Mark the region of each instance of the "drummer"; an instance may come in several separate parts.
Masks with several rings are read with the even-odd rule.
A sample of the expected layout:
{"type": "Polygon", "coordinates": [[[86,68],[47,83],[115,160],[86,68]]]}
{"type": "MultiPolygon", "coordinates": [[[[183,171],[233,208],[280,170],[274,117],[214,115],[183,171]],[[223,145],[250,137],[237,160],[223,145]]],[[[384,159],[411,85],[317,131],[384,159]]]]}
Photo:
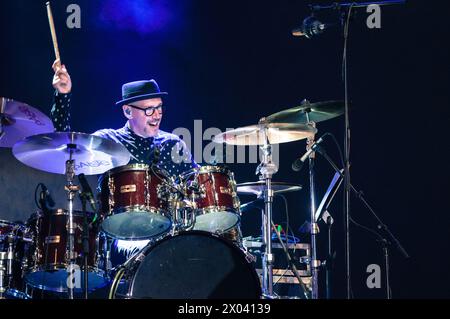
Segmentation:
{"type": "MultiPolygon", "coordinates": [[[[164,98],[168,92],[161,92],[156,81],[152,79],[125,83],[122,87],[122,99],[114,104],[117,109],[121,108],[126,121],[124,127],[117,129],[101,129],[92,134],[98,136],[118,142],[125,146],[131,155],[130,164],[155,164],[174,177],[193,168],[198,167],[184,141],[176,135],[160,130],[164,107],[164,98]]],[[[55,89],[54,98],[54,103],[51,110],[51,117],[56,131],[71,131],[70,122],[70,107],[72,84],[70,76],[65,65],[61,65],[60,61],[56,60],[53,64],[54,75],[52,84],[55,89]]]]}

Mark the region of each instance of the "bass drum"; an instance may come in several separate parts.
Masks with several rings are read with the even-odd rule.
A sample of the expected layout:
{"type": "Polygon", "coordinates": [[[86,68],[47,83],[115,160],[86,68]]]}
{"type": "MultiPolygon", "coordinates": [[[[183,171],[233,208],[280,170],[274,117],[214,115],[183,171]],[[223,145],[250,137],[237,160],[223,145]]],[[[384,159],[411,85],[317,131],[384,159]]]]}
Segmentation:
{"type": "Polygon", "coordinates": [[[189,231],[166,237],[158,242],[145,248],[124,268],[118,271],[113,282],[110,293],[110,298],[120,298],[141,299],[145,298],[158,299],[259,299],[261,295],[261,288],[259,278],[250,260],[245,253],[230,242],[214,234],[202,231],[189,231]]]}

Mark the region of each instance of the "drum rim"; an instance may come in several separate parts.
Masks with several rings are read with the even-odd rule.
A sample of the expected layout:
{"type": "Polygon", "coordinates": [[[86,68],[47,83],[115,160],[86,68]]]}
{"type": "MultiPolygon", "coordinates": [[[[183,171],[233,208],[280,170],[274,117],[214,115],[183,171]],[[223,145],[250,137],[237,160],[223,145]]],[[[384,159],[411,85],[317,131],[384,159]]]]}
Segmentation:
{"type": "MultiPolygon", "coordinates": [[[[196,217],[201,216],[203,216],[212,213],[220,212],[224,212],[231,213],[237,216],[237,222],[232,226],[228,228],[221,231],[222,232],[226,232],[234,227],[239,224],[241,219],[241,215],[240,211],[236,211],[236,209],[231,209],[230,207],[224,206],[207,206],[209,207],[201,208],[203,209],[198,208],[194,210],[195,214],[196,217]]],[[[195,223],[194,226],[195,228],[195,223]]]]}
{"type": "Polygon", "coordinates": [[[132,213],[132,211],[136,211],[145,212],[161,215],[167,218],[167,216],[166,216],[169,212],[169,210],[165,209],[158,209],[153,206],[137,205],[128,205],[126,206],[121,206],[113,209],[109,211],[104,219],[105,220],[109,217],[120,214],[125,213],[132,213]],[[162,212],[164,214],[159,214],[158,212],[162,212]]]}
{"type": "Polygon", "coordinates": [[[25,230],[27,227],[25,223],[14,222],[0,219],[0,227],[10,227],[14,228],[11,230],[18,230],[20,229],[25,230]]]}
{"type": "MultiPolygon", "coordinates": [[[[62,208],[55,208],[49,210],[48,209],[49,213],[46,213],[42,211],[37,211],[30,216],[27,223],[29,223],[32,221],[48,216],[69,216],[69,212],[68,209],[62,208]]],[[[73,213],[72,213],[74,217],[84,217],[85,213],[83,211],[79,210],[73,210],[73,213]]],[[[97,213],[87,211],[88,218],[92,218],[97,213]]]]}
{"type": "MultiPolygon", "coordinates": [[[[34,266],[29,268],[23,277],[24,282],[28,285],[33,288],[39,289],[47,291],[63,293],[68,291],[68,288],[62,288],[60,287],[56,288],[45,285],[40,284],[38,285],[31,283],[29,279],[29,275],[38,272],[44,272],[62,270],[67,268],[70,264],[59,263],[54,264],[50,264],[34,266]]],[[[97,286],[93,287],[89,284],[89,290],[102,288],[108,285],[110,281],[109,274],[105,271],[97,267],[92,266],[88,266],[88,273],[96,274],[100,277],[104,279],[104,284],[97,286]]],[[[81,266],[79,271],[84,272],[81,266]]],[[[81,287],[76,289],[82,289],[81,287]]]]}
{"type": "MultiPolygon", "coordinates": [[[[223,243],[227,246],[236,251],[245,261],[244,265],[249,269],[260,293],[260,297],[263,295],[260,278],[255,268],[251,266],[252,262],[248,260],[248,258],[245,253],[241,248],[237,246],[231,241],[223,237],[219,234],[201,230],[190,230],[188,231],[181,231],[175,234],[169,234],[163,238],[156,242],[148,245],[137,254],[143,256],[143,258],[135,258],[129,265],[125,266],[125,271],[124,276],[129,279],[129,283],[127,291],[125,295],[127,299],[133,299],[132,293],[133,289],[136,279],[136,273],[138,269],[142,262],[154,248],[164,242],[176,237],[181,236],[198,235],[215,238],[223,243]],[[135,272],[132,272],[134,268],[135,272]]],[[[117,294],[117,288],[114,295],[115,297],[117,294]]]]}
{"type": "MultiPolygon", "coordinates": [[[[163,235],[163,234],[168,232],[172,226],[173,223],[171,219],[166,215],[170,212],[166,210],[160,210],[158,211],[166,213],[164,214],[157,214],[158,210],[149,209],[151,210],[146,209],[141,211],[143,212],[156,214],[165,217],[170,223],[169,227],[166,229],[155,235],[143,237],[126,237],[118,236],[104,229],[103,224],[104,221],[111,217],[125,213],[129,213],[132,214],[130,210],[126,210],[116,213],[112,213],[115,211],[114,210],[105,217],[100,224],[100,231],[105,233],[108,236],[115,239],[122,240],[146,240],[154,238],[163,235]]],[[[116,209],[123,209],[121,208],[132,207],[130,206],[125,206],[127,207],[122,207],[116,209]]]]}
{"type": "Polygon", "coordinates": [[[125,171],[148,171],[150,167],[148,164],[138,163],[132,163],[134,164],[129,164],[120,166],[112,169],[108,171],[108,174],[111,175],[119,173],[125,171]]]}
{"type": "Polygon", "coordinates": [[[180,173],[180,178],[183,179],[186,177],[189,177],[193,174],[217,173],[224,173],[230,176],[234,177],[233,172],[229,169],[225,167],[221,166],[205,165],[206,166],[202,166],[194,168],[193,168],[181,174],[180,173]]]}
{"type": "Polygon", "coordinates": [[[1,219],[0,220],[0,227],[2,224],[9,225],[7,226],[12,225],[20,225],[20,223],[13,222],[1,219]]]}
{"type": "Polygon", "coordinates": [[[9,288],[2,294],[10,295],[14,297],[19,297],[14,299],[21,299],[25,300],[32,299],[32,298],[30,295],[23,291],[19,290],[15,288],[9,288]],[[19,298],[21,297],[25,297],[23,298],[19,298]]]}

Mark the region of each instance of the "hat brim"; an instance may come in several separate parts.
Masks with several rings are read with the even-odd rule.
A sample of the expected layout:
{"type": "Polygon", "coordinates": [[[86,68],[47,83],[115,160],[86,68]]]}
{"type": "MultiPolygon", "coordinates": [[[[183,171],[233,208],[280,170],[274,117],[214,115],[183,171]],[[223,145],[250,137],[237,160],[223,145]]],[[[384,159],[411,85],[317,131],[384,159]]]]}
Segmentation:
{"type": "Polygon", "coordinates": [[[116,101],[116,106],[121,106],[125,104],[142,100],[154,98],[167,96],[169,94],[166,92],[160,92],[158,93],[146,94],[133,97],[121,100],[117,102],[116,101]]]}

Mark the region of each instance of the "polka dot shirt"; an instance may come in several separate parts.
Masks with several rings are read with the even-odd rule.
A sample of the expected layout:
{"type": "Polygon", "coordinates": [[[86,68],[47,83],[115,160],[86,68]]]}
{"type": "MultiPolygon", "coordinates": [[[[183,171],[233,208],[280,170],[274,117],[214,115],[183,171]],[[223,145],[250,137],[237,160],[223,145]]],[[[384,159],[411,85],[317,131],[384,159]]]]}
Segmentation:
{"type": "MultiPolygon", "coordinates": [[[[184,141],[177,136],[173,134],[159,130],[159,133],[154,137],[144,138],[137,135],[131,130],[128,121],[123,128],[117,129],[102,129],[92,134],[98,136],[118,142],[125,146],[131,155],[130,164],[140,163],[150,165],[155,164],[161,169],[165,170],[170,176],[177,176],[193,168],[198,167],[184,141]]],[[[51,117],[54,125],[57,131],[70,131],[70,114],[69,110],[70,104],[71,94],[60,94],[55,90],[54,103],[51,110],[51,117]]]]}

